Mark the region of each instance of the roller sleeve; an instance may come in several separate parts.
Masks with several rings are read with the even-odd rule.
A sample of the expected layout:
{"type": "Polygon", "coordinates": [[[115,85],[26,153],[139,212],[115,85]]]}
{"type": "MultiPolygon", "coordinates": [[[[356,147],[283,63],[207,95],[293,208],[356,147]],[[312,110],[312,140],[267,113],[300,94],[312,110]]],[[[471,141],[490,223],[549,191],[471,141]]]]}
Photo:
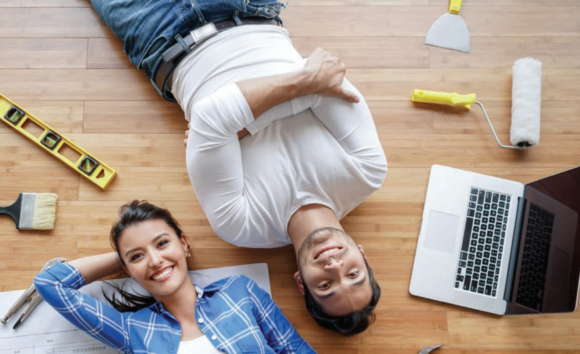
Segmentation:
{"type": "Polygon", "coordinates": [[[526,146],[539,144],[540,127],[541,87],[541,74],[542,64],[540,61],[530,58],[523,58],[518,60],[514,63],[513,70],[512,99],[512,119],[510,135],[510,140],[513,145],[526,146]]]}

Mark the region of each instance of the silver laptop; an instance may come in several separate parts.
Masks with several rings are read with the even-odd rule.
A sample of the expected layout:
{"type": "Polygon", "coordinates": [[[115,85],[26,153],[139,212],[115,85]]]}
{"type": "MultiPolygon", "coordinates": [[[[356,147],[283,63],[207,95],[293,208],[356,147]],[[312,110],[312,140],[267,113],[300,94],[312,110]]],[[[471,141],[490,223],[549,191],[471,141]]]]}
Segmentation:
{"type": "Polygon", "coordinates": [[[519,314],[573,312],[577,308],[580,273],[580,167],[525,185],[521,183],[442,166],[433,165],[431,171],[409,292],[414,295],[496,314],[519,314]]]}

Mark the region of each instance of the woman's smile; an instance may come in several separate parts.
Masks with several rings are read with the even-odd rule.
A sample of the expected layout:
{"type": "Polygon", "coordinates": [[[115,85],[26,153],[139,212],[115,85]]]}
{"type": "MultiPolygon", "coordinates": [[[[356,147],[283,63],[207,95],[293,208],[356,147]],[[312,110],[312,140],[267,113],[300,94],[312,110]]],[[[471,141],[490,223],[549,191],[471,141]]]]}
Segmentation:
{"type": "Polygon", "coordinates": [[[159,282],[162,282],[168,279],[173,273],[174,266],[169,266],[152,274],[150,277],[151,280],[159,282]]]}

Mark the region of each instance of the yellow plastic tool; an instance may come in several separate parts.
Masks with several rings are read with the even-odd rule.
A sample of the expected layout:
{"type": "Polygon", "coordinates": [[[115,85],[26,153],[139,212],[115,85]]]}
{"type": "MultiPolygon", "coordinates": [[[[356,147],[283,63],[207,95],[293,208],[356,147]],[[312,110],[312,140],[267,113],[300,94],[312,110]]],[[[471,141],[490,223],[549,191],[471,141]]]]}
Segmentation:
{"type": "Polygon", "coordinates": [[[471,110],[471,104],[475,103],[476,99],[476,95],[474,94],[461,95],[457,93],[449,93],[443,92],[429,91],[416,89],[413,91],[412,100],[413,102],[417,102],[437,104],[446,105],[454,107],[461,106],[471,110]]]}
{"type": "Polygon", "coordinates": [[[49,126],[1,94],[0,95],[0,119],[8,125],[60,160],[83,176],[103,189],[107,188],[116,175],[116,171],[94,156],[90,154],[54,129],[49,126]],[[77,152],[80,156],[75,162],[60,153],[69,148],[77,152]],[[26,126],[31,124],[36,125],[42,132],[38,137],[26,130],[26,126]]]}
{"type": "Polygon", "coordinates": [[[461,6],[462,2],[462,0],[450,0],[449,10],[449,14],[450,13],[457,15],[460,13],[461,6]]]}
{"type": "Polygon", "coordinates": [[[526,142],[516,145],[503,145],[500,141],[485,108],[482,103],[476,100],[476,95],[474,94],[461,95],[457,93],[451,93],[430,91],[415,89],[412,96],[411,101],[416,102],[427,103],[445,105],[453,107],[464,107],[470,110],[471,108],[471,104],[477,104],[481,109],[499,146],[503,148],[523,150],[532,145],[526,142]]]}

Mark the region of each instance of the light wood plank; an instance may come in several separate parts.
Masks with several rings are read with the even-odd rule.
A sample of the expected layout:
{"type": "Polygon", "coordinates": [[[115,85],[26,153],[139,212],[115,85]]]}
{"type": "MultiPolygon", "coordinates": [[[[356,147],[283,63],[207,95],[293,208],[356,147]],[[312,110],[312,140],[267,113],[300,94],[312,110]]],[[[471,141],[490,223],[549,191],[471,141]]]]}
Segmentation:
{"type": "MultiPolygon", "coordinates": [[[[406,6],[431,5],[442,6],[445,10],[450,2],[447,0],[293,0],[289,2],[289,6],[293,7],[320,6],[336,7],[353,6],[366,6],[370,7],[391,6],[406,6]]],[[[541,0],[472,0],[462,6],[485,6],[489,5],[516,6],[545,5],[546,3],[541,0]]],[[[574,6],[579,4],[574,0],[555,0],[549,3],[558,6],[574,6]]]]}
{"type": "Polygon", "coordinates": [[[484,345],[490,348],[500,348],[526,350],[536,349],[551,350],[577,350],[580,346],[580,340],[577,324],[580,319],[580,313],[569,314],[532,316],[505,316],[501,317],[465,311],[448,311],[450,345],[457,348],[474,349],[484,345]]]}
{"type": "Polygon", "coordinates": [[[372,12],[368,7],[295,7],[289,6],[282,15],[285,27],[293,37],[315,37],[330,36],[343,38],[369,36],[375,37],[392,36],[424,36],[428,29],[432,20],[436,19],[439,12],[437,8],[429,7],[408,6],[398,7],[374,7],[372,12]]]}
{"type": "Polygon", "coordinates": [[[87,60],[87,39],[4,39],[0,38],[0,48],[4,48],[0,53],[0,69],[28,69],[51,68],[85,68],[87,60]]]}
{"type": "Polygon", "coordinates": [[[541,61],[543,69],[551,68],[566,69],[576,69],[580,67],[580,37],[534,37],[530,38],[524,37],[472,37],[471,52],[467,54],[435,47],[429,47],[431,67],[436,68],[511,68],[516,60],[525,57],[532,57],[541,61]]]}
{"type": "Polygon", "coordinates": [[[314,7],[321,6],[334,7],[357,6],[375,7],[386,6],[399,6],[422,5],[427,5],[430,0],[293,0],[287,3],[291,7],[314,7]]]}
{"type": "MultiPolygon", "coordinates": [[[[69,238],[61,236],[57,233],[53,231],[46,232],[34,231],[20,231],[16,236],[9,236],[1,235],[0,240],[3,246],[0,250],[0,256],[2,260],[0,266],[3,271],[34,271],[38,272],[49,259],[56,257],[55,255],[71,259],[76,257],[76,237],[69,238]]],[[[32,281],[32,278],[28,278],[29,285],[32,281]]]]}
{"type": "MultiPolygon", "coordinates": [[[[502,7],[509,6],[546,6],[547,4],[545,1],[539,0],[470,0],[469,2],[465,2],[462,6],[462,10],[464,6],[491,6],[491,5],[499,7],[501,5],[502,7]]],[[[552,0],[549,4],[555,6],[576,6],[579,4],[574,0],[552,0]]],[[[428,0],[428,5],[439,5],[445,8],[448,6],[449,2],[448,0],[428,0]]]]}
{"type": "Polygon", "coordinates": [[[4,8],[0,13],[0,32],[4,38],[16,37],[17,38],[32,38],[65,37],[69,38],[90,37],[100,37],[113,36],[112,32],[100,21],[92,8],[4,8]]]}
{"type": "Polygon", "coordinates": [[[362,335],[362,344],[372,348],[391,347],[408,348],[410,347],[418,349],[428,346],[433,345],[433,343],[442,344],[447,344],[447,327],[446,312],[443,311],[439,312],[434,311],[430,312],[414,311],[384,311],[379,309],[377,312],[377,320],[370,331],[362,335]]]}
{"type": "MultiPolygon", "coordinates": [[[[290,31],[291,35],[300,37],[313,36],[353,37],[360,36],[413,36],[424,37],[434,21],[443,14],[440,7],[434,6],[425,6],[381,7],[377,6],[371,11],[366,7],[289,7],[284,14],[285,27],[290,31]]],[[[517,36],[531,37],[540,36],[580,36],[580,25],[576,20],[576,14],[567,6],[552,6],[548,7],[536,6],[513,6],[497,7],[487,6],[470,7],[464,6],[461,14],[468,26],[471,36],[492,36],[496,37],[517,36]]]]}
{"type": "Polygon", "coordinates": [[[118,134],[130,134],[149,133],[164,134],[168,133],[179,134],[183,134],[187,127],[187,122],[181,109],[178,104],[170,102],[161,102],[135,101],[123,102],[98,101],[94,102],[87,102],[86,107],[84,123],[84,132],[103,134],[107,133],[118,134]]]}
{"type": "Polygon", "coordinates": [[[124,53],[122,47],[122,42],[116,38],[91,38],[89,41],[88,60],[87,65],[88,68],[103,69],[119,69],[136,68],[124,53]]]}
{"type": "Polygon", "coordinates": [[[0,3],[0,7],[12,7],[16,8],[37,7],[41,7],[45,8],[50,7],[91,7],[90,0],[2,0],[0,3]]]}
{"type": "Polygon", "coordinates": [[[404,37],[381,37],[377,38],[371,37],[341,38],[329,37],[294,37],[292,40],[295,46],[303,57],[308,57],[317,47],[321,47],[330,52],[340,57],[342,61],[346,64],[347,69],[360,68],[425,68],[430,66],[429,61],[429,48],[425,46],[422,38],[404,37]]]}
{"type": "Polygon", "coordinates": [[[134,69],[101,70],[97,69],[62,69],[28,70],[5,69],[0,71],[3,80],[0,81],[0,92],[2,92],[13,100],[30,100],[34,99],[45,100],[72,100],[91,101],[96,100],[125,101],[129,100],[156,101],[164,100],[154,88],[144,73],[134,69]]]}
{"type": "Polygon", "coordinates": [[[93,187],[92,183],[84,183],[80,185],[79,195],[79,199],[83,201],[96,201],[113,200],[123,203],[135,199],[159,200],[172,201],[190,201],[194,200],[195,195],[187,174],[184,167],[115,167],[118,175],[109,187],[105,193],[93,187]]]}
{"type": "MultiPolygon", "coordinates": [[[[6,201],[0,205],[6,206],[12,204],[16,199],[19,193],[23,192],[34,193],[57,193],[59,200],[74,200],[78,199],[79,193],[78,189],[80,177],[78,173],[69,168],[60,165],[61,163],[54,158],[47,156],[46,159],[51,161],[52,165],[46,166],[11,166],[10,162],[0,161],[0,172],[2,181],[0,184],[0,198],[6,201]]],[[[46,153],[39,151],[40,155],[46,153]]],[[[17,157],[12,157],[12,159],[17,159],[17,157]]],[[[0,218],[5,219],[6,217],[0,218]]]]}

